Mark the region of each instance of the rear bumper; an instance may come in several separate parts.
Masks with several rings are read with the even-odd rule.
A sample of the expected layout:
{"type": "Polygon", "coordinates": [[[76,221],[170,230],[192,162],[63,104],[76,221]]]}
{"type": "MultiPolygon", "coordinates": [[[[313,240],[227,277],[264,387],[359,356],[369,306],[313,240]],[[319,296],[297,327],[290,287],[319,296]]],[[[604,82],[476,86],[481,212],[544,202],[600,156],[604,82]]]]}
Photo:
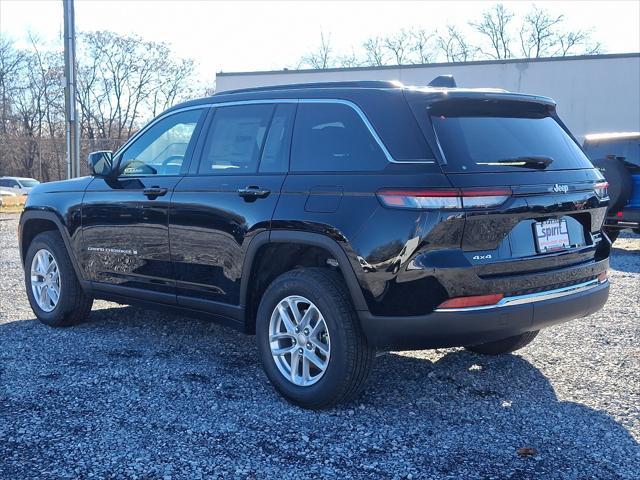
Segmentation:
{"type": "Polygon", "coordinates": [[[499,306],[483,307],[445,311],[441,310],[423,316],[401,317],[386,317],[374,316],[367,312],[360,312],[361,323],[370,344],[379,349],[388,350],[406,350],[470,345],[488,342],[539,329],[589,315],[601,309],[606,302],[609,292],[609,281],[601,283],[596,281],[591,284],[586,283],[571,289],[560,289],[543,292],[533,295],[515,297],[499,306]]]}
{"type": "Polygon", "coordinates": [[[627,228],[640,228],[640,209],[635,208],[631,209],[627,208],[622,211],[622,216],[608,216],[605,221],[605,226],[612,228],[618,228],[622,229],[627,228]]]}

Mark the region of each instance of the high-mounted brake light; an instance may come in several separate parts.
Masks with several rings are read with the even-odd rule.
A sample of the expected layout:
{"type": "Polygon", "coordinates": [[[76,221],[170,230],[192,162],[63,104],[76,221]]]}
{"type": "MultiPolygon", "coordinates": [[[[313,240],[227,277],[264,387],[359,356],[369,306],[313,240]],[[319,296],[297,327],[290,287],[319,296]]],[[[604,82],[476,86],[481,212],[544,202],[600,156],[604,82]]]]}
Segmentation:
{"type": "Polygon", "coordinates": [[[451,189],[426,189],[386,188],[378,191],[377,196],[385,206],[399,208],[422,209],[452,209],[475,208],[487,208],[501,205],[511,196],[512,190],[507,187],[451,189]]]}
{"type": "Polygon", "coordinates": [[[504,294],[489,294],[487,295],[468,296],[462,297],[457,297],[447,300],[438,306],[437,309],[455,309],[472,307],[487,306],[495,305],[504,298],[504,294]]]}
{"type": "Polygon", "coordinates": [[[604,198],[608,197],[608,188],[609,184],[605,181],[606,182],[599,182],[594,185],[594,189],[596,194],[599,198],[604,198]]]}

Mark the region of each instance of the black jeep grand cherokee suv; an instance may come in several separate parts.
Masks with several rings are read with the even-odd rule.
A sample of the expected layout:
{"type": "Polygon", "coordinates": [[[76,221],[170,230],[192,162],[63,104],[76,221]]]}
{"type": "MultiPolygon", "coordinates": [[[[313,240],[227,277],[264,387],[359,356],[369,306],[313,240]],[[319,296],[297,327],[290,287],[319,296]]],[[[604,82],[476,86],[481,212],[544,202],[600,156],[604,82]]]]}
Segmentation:
{"type": "Polygon", "coordinates": [[[610,243],[600,232],[607,206],[606,184],[557,115],[552,99],[501,91],[433,87],[409,88],[390,82],[351,82],[282,86],[236,91],[178,105],[156,118],[114,154],[99,151],[88,156],[93,176],[39,185],[31,192],[20,223],[20,240],[28,298],[39,320],[51,326],[73,325],[88,316],[94,298],[169,307],[188,313],[210,313],[257,337],[260,359],[272,384],[290,401],[308,408],[324,407],[353,397],[364,384],[378,350],[464,346],[476,352],[494,355],[513,351],[531,342],[540,328],[590,314],[602,307],[608,296],[607,268],[610,243]]]}

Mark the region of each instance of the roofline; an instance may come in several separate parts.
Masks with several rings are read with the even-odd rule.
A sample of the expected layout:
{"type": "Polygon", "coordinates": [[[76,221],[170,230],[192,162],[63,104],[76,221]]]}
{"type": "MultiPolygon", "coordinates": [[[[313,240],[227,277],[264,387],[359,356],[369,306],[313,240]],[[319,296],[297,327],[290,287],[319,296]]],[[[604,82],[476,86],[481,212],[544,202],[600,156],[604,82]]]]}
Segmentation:
{"type": "Polygon", "coordinates": [[[558,57],[532,58],[526,58],[495,60],[481,60],[465,62],[452,62],[419,64],[397,65],[372,66],[318,69],[294,69],[257,71],[219,72],[215,75],[228,77],[233,76],[286,74],[331,72],[370,71],[424,68],[451,67],[481,65],[495,65],[519,63],[536,63],[560,61],[630,58],[636,57],[640,59],[640,52],[634,52],[632,53],[602,54],[596,55],[582,55],[558,57]]]}

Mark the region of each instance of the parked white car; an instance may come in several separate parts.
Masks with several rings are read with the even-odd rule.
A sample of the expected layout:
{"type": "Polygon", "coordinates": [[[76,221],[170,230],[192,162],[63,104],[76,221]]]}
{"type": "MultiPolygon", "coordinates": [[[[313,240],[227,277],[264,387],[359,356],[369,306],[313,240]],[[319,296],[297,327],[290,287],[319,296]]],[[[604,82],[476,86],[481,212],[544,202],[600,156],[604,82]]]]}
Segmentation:
{"type": "Polygon", "coordinates": [[[2,190],[12,192],[18,195],[28,195],[31,190],[40,183],[38,180],[32,178],[18,177],[12,177],[4,176],[0,178],[0,187],[2,190]]]}

